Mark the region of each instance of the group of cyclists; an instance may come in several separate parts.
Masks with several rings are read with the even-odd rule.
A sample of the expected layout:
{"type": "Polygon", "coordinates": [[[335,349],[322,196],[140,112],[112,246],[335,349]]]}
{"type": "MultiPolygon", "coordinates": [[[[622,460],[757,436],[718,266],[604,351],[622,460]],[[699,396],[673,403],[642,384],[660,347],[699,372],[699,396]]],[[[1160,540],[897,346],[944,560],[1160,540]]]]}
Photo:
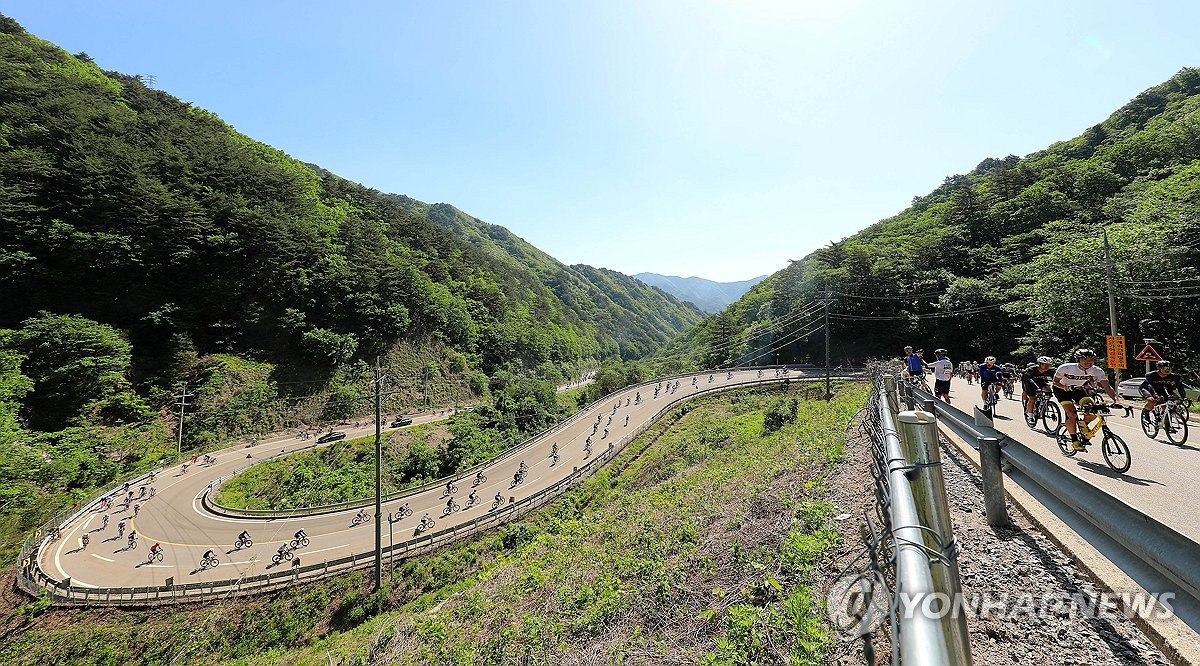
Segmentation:
{"type": "MultiPolygon", "coordinates": [[[[923,352],[906,345],[901,376],[907,381],[924,385],[926,369],[934,371],[935,383],[931,393],[949,403],[950,380],[954,376],[965,378],[969,384],[978,380],[984,405],[989,405],[989,390],[1011,394],[1016,382],[1020,381],[1023,410],[1027,425],[1032,428],[1038,419],[1035,410],[1038,394],[1051,394],[1063,408],[1064,424],[1074,451],[1084,451],[1090,442],[1079,431],[1080,405],[1091,402],[1101,391],[1111,399],[1113,407],[1124,408],[1116,391],[1101,368],[1096,366],[1096,352],[1085,348],[1074,351],[1073,360],[1055,366],[1053,357],[1042,355],[1020,370],[1012,363],[998,364],[995,356],[988,356],[980,363],[964,362],[955,367],[949,360],[945,349],[935,349],[936,361],[926,363],[923,352]]],[[[1145,399],[1140,418],[1147,422],[1151,417],[1151,412],[1160,402],[1177,397],[1186,401],[1187,384],[1173,372],[1169,361],[1159,360],[1155,369],[1146,375],[1138,390],[1145,399]]],[[[1085,421],[1091,422],[1091,414],[1084,414],[1085,421]]]]}

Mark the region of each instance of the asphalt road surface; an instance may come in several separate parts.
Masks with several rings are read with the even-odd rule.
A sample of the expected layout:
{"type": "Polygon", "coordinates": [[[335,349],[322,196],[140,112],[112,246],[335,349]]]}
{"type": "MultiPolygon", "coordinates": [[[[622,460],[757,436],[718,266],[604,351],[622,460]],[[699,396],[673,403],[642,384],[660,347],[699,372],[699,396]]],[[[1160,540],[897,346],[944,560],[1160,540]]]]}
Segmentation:
{"type": "MultiPolygon", "coordinates": [[[[352,524],[358,509],[313,516],[289,518],[235,518],[213,514],[201,501],[212,482],[251,462],[310,446],[313,442],[280,435],[248,447],[243,443],[213,453],[215,464],[190,464],[184,472],[178,464],[160,471],[154,482],[156,496],[136,500],[138,514],[116,502],[106,511],[94,504],[77,520],[62,527],[62,538],[41,549],[39,556],[42,569],[56,580],[70,577],[75,588],[162,586],[168,577],[176,583],[220,581],[267,572],[289,564],[272,565],[271,556],[302,527],[311,541],[294,554],[306,565],[346,556],[374,552],[374,522],[352,524]],[[117,522],[124,518],[138,534],[136,546],[129,548],[126,538],[117,538],[117,522]],[[232,544],[243,529],[250,533],[254,546],[236,550],[232,544]],[[215,568],[200,568],[201,556],[212,548],[219,563],[215,568]],[[157,541],[163,548],[162,561],[148,561],[149,547],[157,541]],[[81,536],[90,536],[90,545],[81,549],[81,536]],[[102,527],[104,514],[109,514],[109,526],[102,527]]],[[[665,382],[656,398],[654,384],[627,389],[601,402],[527,448],[520,457],[504,457],[483,470],[487,480],[476,487],[477,501],[468,507],[474,476],[454,479],[458,490],[450,495],[459,507],[443,516],[447,501],[443,486],[383,504],[383,539],[399,543],[418,534],[418,523],[426,513],[436,521],[436,531],[489,513],[498,492],[504,503],[513,502],[552,485],[586,462],[585,443],[590,437],[593,457],[667,407],[704,390],[775,379],[775,369],[766,369],[760,377],[758,370],[694,374],[678,379],[678,389],[669,391],[665,382]],[[387,518],[407,502],[413,513],[391,525],[387,518]],[[514,483],[514,476],[522,459],[529,469],[521,483],[514,483]],[[558,443],[559,460],[550,459],[551,447],[558,443]]],[[[374,434],[374,423],[357,428],[344,428],[348,440],[374,434]]],[[[415,425],[445,416],[425,415],[414,417],[415,425]]],[[[142,490],[138,485],[130,487],[136,498],[142,490]]],[[[805,376],[793,369],[790,378],[805,376]]]]}
{"type": "MultiPolygon", "coordinates": [[[[1191,421],[1187,441],[1178,446],[1168,443],[1163,432],[1154,441],[1146,436],[1139,423],[1141,402],[1122,398],[1122,403],[1134,407],[1132,418],[1127,418],[1117,409],[1107,419],[1108,426],[1129,445],[1132,462],[1130,470],[1121,475],[1107,467],[1100,450],[1101,434],[1097,434],[1088,450],[1069,458],[1061,453],[1054,438],[1050,437],[1039,422],[1035,430],[1025,424],[1019,389],[1012,400],[1001,399],[995,410],[994,428],[1020,441],[1052,462],[1144,513],[1173,528],[1191,540],[1200,542],[1200,491],[1197,478],[1200,466],[1200,424],[1191,421]]],[[[957,378],[952,382],[951,399],[953,406],[970,414],[973,406],[982,405],[979,386],[957,378]]]]}

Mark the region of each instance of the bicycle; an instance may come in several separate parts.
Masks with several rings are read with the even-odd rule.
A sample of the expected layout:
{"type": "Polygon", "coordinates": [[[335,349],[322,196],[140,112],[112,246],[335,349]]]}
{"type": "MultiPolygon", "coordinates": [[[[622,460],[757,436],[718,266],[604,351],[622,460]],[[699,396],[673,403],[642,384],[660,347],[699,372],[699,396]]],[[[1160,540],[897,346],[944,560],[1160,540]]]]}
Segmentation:
{"type": "Polygon", "coordinates": [[[503,501],[502,498],[494,498],[493,502],[492,502],[490,510],[495,510],[500,507],[503,501]]]}
{"type": "Polygon", "coordinates": [[[277,551],[272,557],[272,564],[277,565],[285,561],[290,561],[293,557],[294,549],[286,549],[282,551],[277,551]]]}
{"type": "Polygon", "coordinates": [[[250,548],[253,544],[252,539],[248,538],[239,538],[235,541],[234,546],[235,550],[240,550],[244,548],[250,548]]]}
{"type": "Polygon", "coordinates": [[[1035,398],[1035,404],[1033,414],[1035,423],[1040,419],[1045,430],[1052,435],[1056,434],[1063,423],[1061,406],[1053,398],[1052,393],[1043,390],[1038,392],[1035,398]]]}
{"type": "Polygon", "coordinates": [[[159,562],[163,561],[163,554],[161,550],[156,550],[154,551],[150,551],[147,558],[147,563],[159,562]]]}
{"type": "Polygon", "coordinates": [[[301,547],[306,547],[310,544],[310,540],[307,536],[303,536],[298,539],[293,539],[291,542],[291,549],[295,550],[301,547]]]}
{"type": "Polygon", "coordinates": [[[458,488],[456,484],[450,483],[443,491],[443,495],[440,497],[444,498],[458,492],[458,488]]]}
{"type": "Polygon", "coordinates": [[[475,477],[472,483],[472,487],[477,487],[483,483],[487,481],[487,476],[479,472],[475,477]]]}
{"type": "Polygon", "coordinates": [[[458,503],[453,500],[451,500],[448,505],[443,508],[442,515],[444,517],[448,516],[459,508],[458,503]]]}
{"type": "Polygon", "coordinates": [[[219,561],[215,555],[208,558],[202,558],[200,565],[200,569],[204,570],[217,567],[219,565],[219,561]]]}
{"type": "Polygon", "coordinates": [[[932,391],[923,374],[920,375],[911,375],[904,380],[910,389],[920,389],[930,394],[932,391]]]}
{"type": "Polygon", "coordinates": [[[997,390],[997,382],[993,382],[988,385],[987,396],[984,401],[983,410],[988,411],[993,410],[998,403],[1000,398],[1000,391],[997,390]]]}
{"type": "MultiPolygon", "coordinates": [[[[1101,402],[1094,402],[1089,398],[1084,398],[1077,407],[1079,414],[1078,424],[1080,440],[1085,447],[1092,444],[1090,438],[1095,436],[1097,432],[1103,432],[1101,450],[1106,463],[1110,468],[1119,473],[1124,473],[1130,469],[1132,461],[1130,450],[1125,441],[1107,426],[1106,417],[1111,411],[1111,405],[1101,402]],[[1087,423],[1083,417],[1084,414],[1091,414],[1095,416],[1091,424],[1087,423]]],[[[1074,449],[1070,434],[1064,428],[1057,435],[1057,443],[1062,453],[1068,457],[1073,457],[1079,452],[1074,449]]],[[[1132,415],[1132,407],[1124,406],[1126,418],[1132,415]]]]}
{"type": "Polygon", "coordinates": [[[1180,446],[1186,442],[1188,434],[1188,413],[1192,403],[1190,399],[1184,398],[1180,399],[1172,396],[1158,402],[1153,409],[1148,412],[1144,412],[1140,420],[1142,428],[1147,437],[1154,439],[1160,431],[1164,431],[1169,442],[1180,446]]]}
{"type": "Polygon", "coordinates": [[[423,517],[417,527],[418,532],[434,527],[436,523],[434,519],[427,517],[423,517]]]}
{"type": "Polygon", "coordinates": [[[372,514],[363,512],[359,512],[359,513],[355,515],[352,522],[353,526],[356,526],[365,523],[369,522],[372,518],[372,514]]]}
{"type": "Polygon", "coordinates": [[[1011,380],[1006,380],[1002,382],[1003,394],[1005,398],[1010,400],[1013,398],[1014,388],[1014,382],[1011,380]]]}
{"type": "Polygon", "coordinates": [[[395,517],[401,518],[413,515],[413,510],[407,503],[397,508],[399,509],[395,512],[395,517]]]}

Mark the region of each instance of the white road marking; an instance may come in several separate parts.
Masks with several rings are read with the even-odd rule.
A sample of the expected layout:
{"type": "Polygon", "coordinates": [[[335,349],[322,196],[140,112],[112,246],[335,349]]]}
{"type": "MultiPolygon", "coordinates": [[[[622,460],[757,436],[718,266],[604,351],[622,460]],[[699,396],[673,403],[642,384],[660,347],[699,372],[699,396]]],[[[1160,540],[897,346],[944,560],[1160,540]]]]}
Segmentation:
{"type": "Polygon", "coordinates": [[[93,553],[92,556],[110,563],[115,561],[112,559],[106,558],[97,554],[93,553]]]}

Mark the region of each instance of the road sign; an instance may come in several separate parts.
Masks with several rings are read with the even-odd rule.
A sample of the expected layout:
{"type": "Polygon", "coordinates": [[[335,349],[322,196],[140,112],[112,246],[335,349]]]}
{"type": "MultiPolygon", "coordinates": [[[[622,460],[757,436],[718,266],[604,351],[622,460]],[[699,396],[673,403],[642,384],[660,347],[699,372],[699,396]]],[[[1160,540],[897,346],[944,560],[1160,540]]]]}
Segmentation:
{"type": "Polygon", "coordinates": [[[1124,369],[1127,367],[1126,360],[1126,354],[1125,337],[1118,335],[1110,335],[1106,336],[1107,366],[1114,369],[1124,369]]]}
{"type": "Polygon", "coordinates": [[[1136,356],[1136,360],[1149,361],[1158,361],[1163,360],[1162,356],[1150,345],[1146,345],[1146,347],[1136,356]]]}

